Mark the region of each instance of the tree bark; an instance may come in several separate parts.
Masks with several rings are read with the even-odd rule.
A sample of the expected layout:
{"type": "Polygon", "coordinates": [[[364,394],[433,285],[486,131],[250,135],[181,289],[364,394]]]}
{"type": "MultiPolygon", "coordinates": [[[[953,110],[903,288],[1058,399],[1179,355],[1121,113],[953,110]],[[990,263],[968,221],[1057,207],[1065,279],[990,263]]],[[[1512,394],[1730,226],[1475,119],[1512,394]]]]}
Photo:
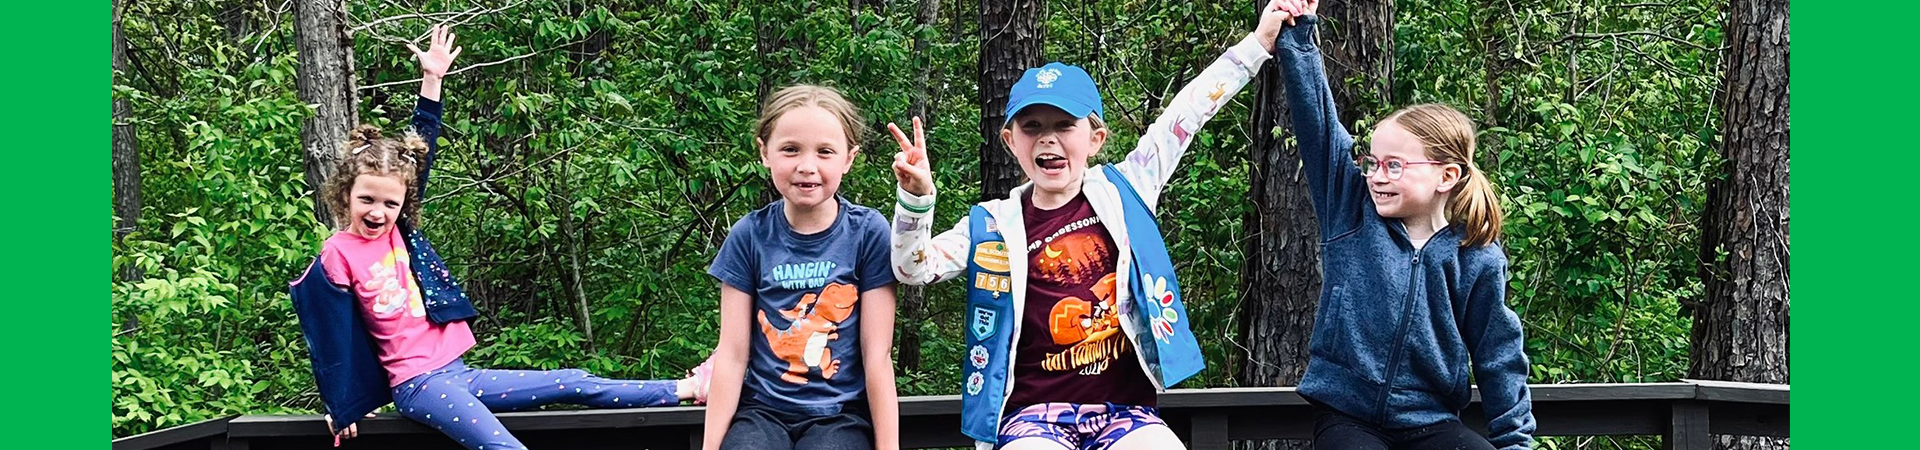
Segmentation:
{"type": "Polygon", "coordinates": [[[352,42],[346,31],[344,4],[341,0],[295,0],[295,44],[299,55],[296,83],[299,99],[315,107],[314,113],[305,120],[301,132],[307,187],[313,191],[315,218],[324,223],[333,224],[333,220],[322,196],[321,187],[333,171],[335,161],[340,157],[349,131],[358,123],[357,115],[352,42]]]}
{"type": "Polygon", "coordinates": [[[559,224],[559,234],[565,239],[567,266],[564,281],[568,292],[574,301],[573,308],[575,316],[585,338],[585,350],[595,353],[597,341],[592,324],[592,309],[587,297],[586,288],[582,278],[583,266],[580,255],[582,243],[591,232],[591,227],[576,222],[573,216],[574,195],[570,181],[576,179],[571,170],[571,153],[560,161],[556,188],[548,192],[549,205],[556,205],[553,211],[559,224]]]}
{"type": "MultiPolygon", "coordinates": [[[[930,124],[936,101],[933,97],[931,82],[936,65],[929,53],[934,28],[939,16],[940,0],[919,0],[915,24],[913,55],[921,61],[920,69],[916,74],[914,90],[910,100],[909,118],[919,117],[930,124]]],[[[902,285],[899,290],[898,315],[905,320],[898,321],[898,353],[896,361],[899,367],[908,370],[919,370],[921,366],[921,335],[916,328],[928,318],[923,286],[902,285]]],[[[932,155],[928,155],[931,164],[932,155]]]]}
{"type": "Polygon", "coordinates": [[[1040,0],[982,0],[980,14],[981,52],[979,60],[979,87],[981,114],[980,130],[983,141],[979,150],[980,171],[982,178],[981,201],[1005,197],[1021,182],[1022,175],[1020,167],[1006,148],[999,134],[1006,119],[1004,110],[1007,105],[1009,91],[1026,69],[1041,64],[1041,37],[1039,24],[1043,6],[1040,0]]]}
{"type": "MultiPolygon", "coordinates": [[[[117,97],[113,100],[112,161],[115,218],[119,219],[114,228],[114,238],[116,243],[138,229],[138,221],[142,207],[142,177],[138,142],[134,127],[130,101],[117,97]]],[[[123,84],[131,78],[131,69],[128,63],[128,46],[123,29],[124,2],[116,1],[113,6],[112,62],[116,84],[123,84]]],[[[127,264],[116,274],[119,280],[127,281],[139,279],[143,275],[137,265],[127,264]]]]}
{"type": "MultiPolygon", "coordinates": [[[[1790,300],[1789,84],[1789,2],[1785,0],[1733,0],[1728,7],[1724,61],[1725,74],[1716,99],[1724,118],[1720,148],[1726,176],[1711,183],[1703,230],[1701,260],[1706,299],[1694,309],[1690,371],[1692,378],[1765,383],[1789,383],[1788,339],[1790,300]]],[[[1720,436],[1717,449],[1768,449],[1788,447],[1788,439],[1720,436]]]]}
{"type": "MultiPolygon", "coordinates": [[[[1255,81],[1257,97],[1253,105],[1253,169],[1249,190],[1255,206],[1242,223],[1250,239],[1245,239],[1242,296],[1238,321],[1243,358],[1234,373],[1239,386],[1297,386],[1308,361],[1308,346],[1321,287],[1318,227],[1296,146],[1288,145],[1278,131],[1290,121],[1279,66],[1270,61],[1255,81]]],[[[1323,3],[1320,41],[1343,126],[1388,102],[1392,64],[1392,2],[1382,1],[1323,3]],[[1361,83],[1347,86],[1340,81],[1359,77],[1361,83]]],[[[1236,444],[1238,448],[1305,448],[1305,441],[1267,441],[1236,444]]],[[[1254,1],[1256,10],[1266,2],[1254,1]]]]}
{"type": "Polygon", "coordinates": [[[1378,112],[1391,103],[1394,66],[1393,49],[1394,5],[1392,0],[1366,0],[1323,3],[1319,13],[1326,21],[1321,24],[1322,36],[1319,42],[1325,56],[1328,75],[1336,105],[1342,116],[1342,125],[1353,131],[1356,119],[1378,112]]]}

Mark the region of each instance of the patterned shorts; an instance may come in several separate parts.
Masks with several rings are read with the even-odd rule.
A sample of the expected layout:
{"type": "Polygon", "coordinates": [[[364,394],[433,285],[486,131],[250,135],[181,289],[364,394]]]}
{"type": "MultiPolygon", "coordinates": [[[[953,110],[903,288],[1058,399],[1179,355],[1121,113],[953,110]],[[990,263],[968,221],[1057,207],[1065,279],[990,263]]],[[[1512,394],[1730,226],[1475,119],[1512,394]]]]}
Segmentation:
{"type": "Polygon", "coordinates": [[[1117,405],[1113,404],[1042,403],[1025,407],[1006,417],[999,431],[998,447],[1003,447],[1016,440],[1037,437],[1051,440],[1067,448],[1081,450],[1106,450],[1131,432],[1153,425],[1165,426],[1155,407],[1117,405]]]}

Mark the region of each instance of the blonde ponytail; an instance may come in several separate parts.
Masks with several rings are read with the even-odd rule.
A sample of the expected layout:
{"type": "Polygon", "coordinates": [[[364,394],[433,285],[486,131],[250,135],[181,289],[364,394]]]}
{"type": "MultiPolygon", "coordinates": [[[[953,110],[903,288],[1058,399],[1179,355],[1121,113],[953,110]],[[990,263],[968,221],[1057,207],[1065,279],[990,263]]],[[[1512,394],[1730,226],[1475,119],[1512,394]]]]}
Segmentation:
{"type": "Polygon", "coordinates": [[[1466,234],[1461,245],[1465,247],[1476,247],[1495,242],[1501,238],[1504,215],[1499,197],[1487,176],[1473,163],[1477,146],[1475,124],[1462,113],[1448,105],[1431,103],[1410,106],[1393,113],[1381,122],[1394,122],[1418,138],[1422,143],[1428,158],[1461,167],[1461,183],[1456,184],[1446,208],[1449,222],[1461,225],[1466,234]]]}
{"type": "Polygon", "coordinates": [[[1454,194],[1450,199],[1447,206],[1448,216],[1452,222],[1461,224],[1465,233],[1465,237],[1462,242],[1462,247],[1476,247],[1494,242],[1502,236],[1504,213],[1499,197],[1483,172],[1474,164],[1470,162],[1463,166],[1463,183],[1458,184],[1454,194]]]}

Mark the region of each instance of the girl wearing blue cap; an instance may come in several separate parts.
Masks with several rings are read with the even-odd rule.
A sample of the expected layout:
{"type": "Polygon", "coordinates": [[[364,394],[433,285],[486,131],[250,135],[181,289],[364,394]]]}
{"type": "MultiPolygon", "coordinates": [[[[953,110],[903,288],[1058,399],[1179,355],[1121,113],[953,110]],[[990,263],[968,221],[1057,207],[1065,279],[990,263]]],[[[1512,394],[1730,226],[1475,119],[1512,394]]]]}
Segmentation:
{"type": "Polygon", "coordinates": [[[1123,161],[1088,171],[1087,160],[1100,151],[1108,137],[1100,93],[1085,70],[1058,62],[1027,70],[1011,91],[1001,138],[1031,181],[1012,190],[1007,199],[980,203],[952,228],[934,237],[932,231],[935,194],[919,118],[911,140],[896,126],[889,127],[902,149],[893,164],[899,184],[893,232],[892,263],[900,282],[917,285],[964,277],[969,290],[965,315],[968,350],[963,367],[963,432],[984,445],[1018,449],[1179,449],[1182,443],[1156,414],[1156,394],[1204,369],[1164,244],[1152,216],[1161,192],[1195,133],[1268,61],[1282,25],[1293,16],[1277,0],[1264,9],[1257,29],[1222,55],[1176,96],[1123,161]]]}

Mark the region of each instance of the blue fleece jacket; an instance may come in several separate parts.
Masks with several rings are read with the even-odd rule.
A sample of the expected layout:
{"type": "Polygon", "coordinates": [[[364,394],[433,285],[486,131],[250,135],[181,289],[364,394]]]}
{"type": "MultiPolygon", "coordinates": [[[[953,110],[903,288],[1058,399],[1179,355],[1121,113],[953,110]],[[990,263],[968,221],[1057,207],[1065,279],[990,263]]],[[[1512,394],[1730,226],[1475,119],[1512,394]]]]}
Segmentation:
{"type": "Polygon", "coordinates": [[[1298,390],[1303,396],[1386,428],[1418,427],[1458,419],[1458,412],[1471,402],[1470,374],[1479,386],[1491,444],[1500,449],[1528,449],[1535,428],[1527,379],[1529,368],[1520,321],[1504,302],[1507,260],[1498,244],[1461,248],[1463,232],[1458,225],[1439,230],[1423,248],[1415,250],[1401,221],[1380,216],[1369,198],[1369,187],[1351,158],[1354,138],[1340,126],[1314,36],[1318,17],[1304,17],[1281,33],[1275,58],[1281,68],[1294,130],[1320,228],[1324,282],[1310,346],[1309,365],[1298,390]]]}

